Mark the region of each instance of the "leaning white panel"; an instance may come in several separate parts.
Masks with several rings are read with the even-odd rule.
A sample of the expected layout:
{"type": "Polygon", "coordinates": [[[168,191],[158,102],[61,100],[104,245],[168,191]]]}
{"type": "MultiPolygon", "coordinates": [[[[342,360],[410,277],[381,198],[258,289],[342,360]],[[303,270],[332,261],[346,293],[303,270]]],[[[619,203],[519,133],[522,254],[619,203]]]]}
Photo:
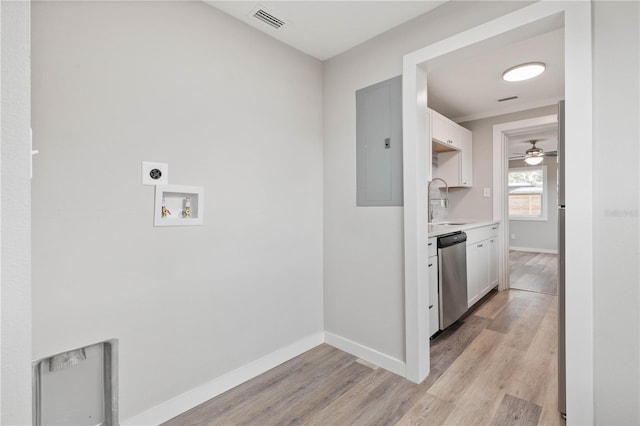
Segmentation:
{"type": "Polygon", "coordinates": [[[112,339],[37,360],[33,364],[33,425],[58,426],[81,425],[115,426],[119,425],[118,414],[118,339],[112,339]]]}

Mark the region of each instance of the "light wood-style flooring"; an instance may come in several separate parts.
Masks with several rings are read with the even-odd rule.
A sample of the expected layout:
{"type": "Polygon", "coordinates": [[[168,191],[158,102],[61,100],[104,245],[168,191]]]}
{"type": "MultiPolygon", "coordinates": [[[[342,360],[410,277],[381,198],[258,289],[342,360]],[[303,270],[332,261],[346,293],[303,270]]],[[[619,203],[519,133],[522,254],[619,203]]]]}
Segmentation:
{"type": "Polygon", "coordinates": [[[516,290],[503,292],[492,291],[474,311],[431,341],[431,374],[422,384],[417,385],[387,371],[370,365],[329,345],[323,344],[167,422],[165,426],[228,425],[563,425],[557,406],[557,296],[516,290]]]}
{"type": "Polygon", "coordinates": [[[558,295],[557,271],[558,267],[558,255],[552,254],[517,251],[511,250],[509,253],[510,275],[510,287],[514,289],[518,289],[558,295]]]}

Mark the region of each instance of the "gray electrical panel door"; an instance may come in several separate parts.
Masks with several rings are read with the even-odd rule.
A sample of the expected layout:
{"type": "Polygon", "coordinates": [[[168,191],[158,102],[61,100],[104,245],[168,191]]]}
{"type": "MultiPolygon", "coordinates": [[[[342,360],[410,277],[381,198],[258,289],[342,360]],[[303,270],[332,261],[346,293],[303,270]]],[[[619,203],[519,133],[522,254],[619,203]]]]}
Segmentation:
{"type": "Polygon", "coordinates": [[[356,134],[357,156],[357,206],[403,206],[402,137],[402,76],[399,76],[356,91],[356,134]]]}

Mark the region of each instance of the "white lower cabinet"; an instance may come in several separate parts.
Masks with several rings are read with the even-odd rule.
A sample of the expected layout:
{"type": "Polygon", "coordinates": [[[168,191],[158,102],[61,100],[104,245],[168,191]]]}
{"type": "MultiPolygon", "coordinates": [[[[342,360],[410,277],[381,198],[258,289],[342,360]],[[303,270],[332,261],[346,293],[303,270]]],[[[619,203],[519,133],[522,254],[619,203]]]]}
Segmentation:
{"type": "Polygon", "coordinates": [[[483,284],[482,283],[488,279],[488,266],[483,244],[481,243],[467,244],[467,291],[468,307],[470,307],[480,299],[480,288],[483,284]]]}
{"type": "Polygon", "coordinates": [[[472,306],[498,284],[498,254],[497,231],[497,225],[492,225],[467,231],[467,291],[468,307],[472,306]]]}
{"type": "Polygon", "coordinates": [[[439,305],[438,282],[438,259],[437,255],[428,258],[429,288],[429,307],[428,311],[429,319],[429,336],[431,336],[439,330],[439,305]]]}
{"type": "Polygon", "coordinates": [[[488,291],[492,288],[498,285],[498,246],[497,235],[489,239],[489,288],[486,290],[488,291]]]}

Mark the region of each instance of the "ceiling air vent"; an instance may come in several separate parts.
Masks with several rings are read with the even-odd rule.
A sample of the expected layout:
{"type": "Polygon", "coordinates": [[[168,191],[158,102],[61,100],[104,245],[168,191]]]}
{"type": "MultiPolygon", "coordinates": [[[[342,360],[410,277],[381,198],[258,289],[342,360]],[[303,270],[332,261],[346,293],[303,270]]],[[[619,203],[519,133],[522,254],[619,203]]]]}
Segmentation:
{"type": "Polygon", "coordinates": [[[281,28],[285,23],[284,21],[276,17],[270,13],[266,11],[263,7],[258,7],[254,12],[253,17],[267,24],[276,29],[281,28]]]}

